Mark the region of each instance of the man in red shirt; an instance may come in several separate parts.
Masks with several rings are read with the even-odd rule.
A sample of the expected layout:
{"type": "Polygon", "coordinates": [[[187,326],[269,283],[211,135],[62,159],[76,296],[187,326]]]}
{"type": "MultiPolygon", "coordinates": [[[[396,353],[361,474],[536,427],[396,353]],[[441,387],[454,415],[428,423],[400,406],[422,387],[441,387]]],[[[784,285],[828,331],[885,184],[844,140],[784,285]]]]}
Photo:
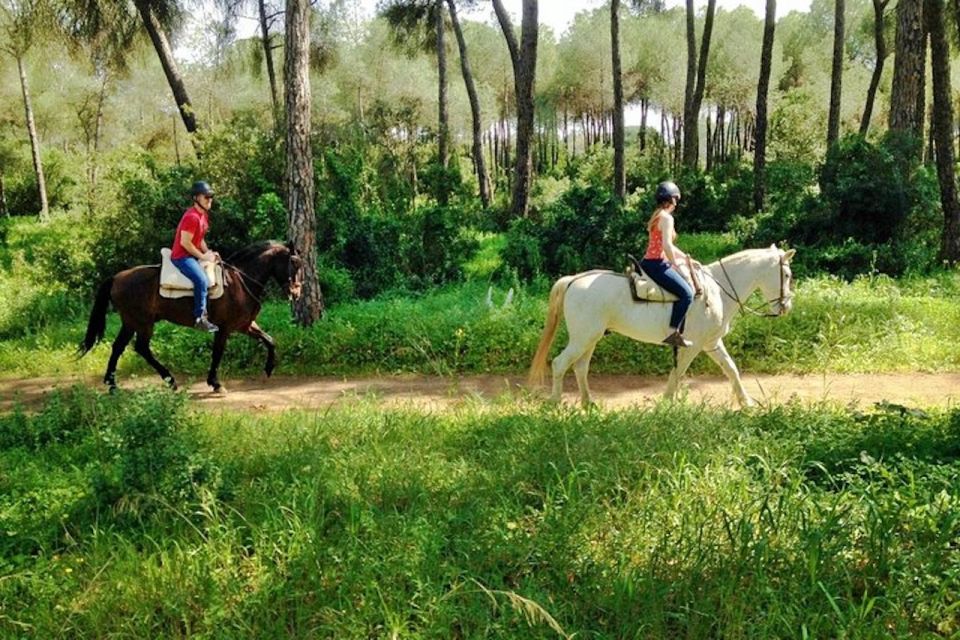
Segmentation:
{"type": "Polygon", "coordinates": [[[218,327],[207,319],[207,298],[209,283],[199,261],[211,261],[219,258],[218,254],[210,250],[205,240],[205,235],[209,226],[208,216],[211,208],[214,194],[208,183],[201,181],[193,183],[191,190],[194,205],[186,210],[177,227],[172,248],[171,262],[194,284],[194,306],[195,328],[212,333],[218,331],[218,327]]]}

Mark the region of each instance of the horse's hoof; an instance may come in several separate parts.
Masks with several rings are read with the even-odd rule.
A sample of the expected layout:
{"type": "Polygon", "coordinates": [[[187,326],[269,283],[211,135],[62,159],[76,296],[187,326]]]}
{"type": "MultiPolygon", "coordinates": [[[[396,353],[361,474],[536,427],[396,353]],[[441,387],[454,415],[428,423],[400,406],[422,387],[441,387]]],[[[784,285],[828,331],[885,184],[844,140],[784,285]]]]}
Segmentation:
{"type": "Polygon", "coordinates": [[[108,385],[108,393],[111,395],[116,395],[118,392],[118,387],[115,385],[108,385]]]}
{"type": "Polygon", "coordinates": [[[172,377],[164,378],[163,380],[171,391],[177,391],[179,388],[174,378],[172,377]]]}
{"type": "Polygon", "coordinates": [[[226,388],[221,385],[218,385],[213,388],[213,393],[217,395],[227,395],[228,392],[226,388]]]}

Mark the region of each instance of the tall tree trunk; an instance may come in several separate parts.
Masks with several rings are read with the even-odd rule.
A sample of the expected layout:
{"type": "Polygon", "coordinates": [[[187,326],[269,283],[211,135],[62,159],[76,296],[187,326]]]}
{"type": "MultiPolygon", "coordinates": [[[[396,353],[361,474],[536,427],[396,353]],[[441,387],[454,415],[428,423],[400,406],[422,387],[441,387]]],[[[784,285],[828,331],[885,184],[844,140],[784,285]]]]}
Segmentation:
{"type": "Polygon", "coordinates": [[[924,10],[931,41],[931,50],[934,118],[932,124],[936,147],[936,162],[944,221],[940,258],[950,264],[960,263],[960,203],[957,196],[954,145],[953,141],[954,117],[951,99],[950,50],[945,28],[945,13],[944,0],[926,0],[924,10]]]}
{"type": "Polygon", "coordinates": [[[260,38],[263,49],[271,95],[275,126],[279,121],[280,107],[278,90],[273,58],[272,35],[269,30],[268,15],[267,17],[265,0],[258,0],[258,9],[260,28],[260,38]]]}
{"type": "Polygon", "coordinates": [[[693,0],[686,0],[686,31],[687,61],[685,85],[683,115],[685,124],[693,118],[692,114],[695,86],[696,88],[697,54],[697,49],[695,23],[695,9],[693,0]]]}
{"type": "Polygon", "coordinates": [[[10,217],[10,213],[7,207],[5,191],[4,179],[2,171],[0,171],[0,216],[6,217],[10,217]]]}
{"type": "Polygon", "coordinates": [[[452,24],[458,44],[462,74],[469,100],[472,120],[472,156],[479,186],[479,194],[484,208],[489,208],[491,201],[491,188],[490,177],[485,163],[482,145],[482,117],[478,95],[467,53],[467,47],[456,11],[456,5],[455,0],[447,0],[452,24]]]}
{"type": "Polygon", "coordinates": [[[309,74],[310,33],[309,28],[309,0],[286,0],[285,60],[284,64],[286,124],[286,141],[285,186],[290,238],[304,261],[302,296],[293,304],[296,321],[303,326],[310,326],[320,317],[323,310],[323,299],[317,276],[316,219],[314,208],[314,168],[310,143],[311,123],[311,94],[309,74]]]}
{"type": "Polygon", "coordinates": [[[109,78],[109,73],[104,71],[98,96],[93,137],[91,165],[90,170],[90,181],[92,190],[96,191],[99,169],[98,165],[100,144],[102,135],[104,115],[104,108],[109,78]]]}
{"type": "Polygon", "coordinates": [[[835,0],[834,34],[832,68],[827,137],[827,147],[831,146],[838,140],[839,132],[844,48],[845,14],[845,0],[835,0]]]}
{"type": "Polygon", "coordinates": [[[38,188],[41,208],[39,214],[40,221],[45,222],[49,220],[49,206],[42,163],[39,137],[37,132],[27,78],[22,57],[16,56],[17,65],[20,79],[27,128],[30,141],[33,165],[38,188]]]}
{"type": "MultiPolygon", "coordinates": [[[[899,0],[897,7],[897,26],[895,42],[894,75],[892,85],[889,127],[892,131],[909,133],[916,137],[919,143],[922,139],[924,113],[922,109],[918,111],[918,103],[922,92],[925,67],[924,50],[923,0],[899,0]]],[[[917,153],[918,158],[921,149],[918,144],[917,153]]]]}
{"type": "Polygon", "coordinates": [[[621,70],[619,27],[619,14],[620,0],[611,0],[611,33],[613,88],[613,136],[614,158],[614,196],[621,202],[625,199],[626,191],[625,162],[624,156],[625,148],[623,89],[621,70]]]}
{"type": "Polygon", "coordinates": [[[755,211],[763,211],[766,191],[766,178],[765,174],[766,164],[765,158],[768,115],[767,114],[769,85],[772,65],[772,54],[775,34],[776,12],[776,0],[766,0],[764,27],[762,43],[760,71],[758,83],[756,107],[756,123],[754,147],[754,179],[753,202],[755,211]]]}
{"type": "Polygon", "coordinates": [[[950,51],[945,28],[945,4],[943,0],[924,0],[924,21],[930,37],[933,96],[933,102],[930,108],[930,126],[929,147],[925,161],[936,163],[944,221],[944,230],[941,249],[941,258],[955,264],[960,256],[960,207],[957,200],[955,166],[953,107],[951,103],[950,51]]]}
{"type": "MultiPolygon", "coordinates": [[[[436,48],[438,77],[438,162],[445,171],[449,165],[449,108],[445,35],[444,14],[444,0],[436,0],[435,11],[436,48]]],[[[441,205],[447,205],[449,198],[449,182],[445,177],[439,186],[438,198],[441,205]]]]}
{"type": "Polygon", "coordinates": [[[515,176],[513,188],[511,209],[514,217],[526,217],[528,211],[532,169],[531,145],[534,126],[534,92],[538,35],[538,0],[523,0],[521,27],[521,39],[518,46],[511,22],[504,8],[501,0],[493,0],[494,8],[500,25],[508,44],[514,72],[515,93],[517,104],[517,130],[515,176]]]}
{"type": "Polygon", "coordinates": [[[868,90],[863,114],[860,126],[859,133],[865,136],[868,131],[877,92],[882,75],[887,52],[884,34],[884,11],[889,0],[873,0],[874,13],[875,17],[874,33],[876,56],[876,61],[868,90]]]}
{"type": "MultiPolygon", "coordinates": [[[[705,78],[716,5],[716,0],[708,0],[697,68],[696,83],[688,112],[684,114],[683,153],[682,159],[684,166],[693,169],[697,168],[699,160],[699,114],[705,89],[705,78]]],[[[688,0],[688,12],[692,7],[692,0],[688,0]]],[[[690,18],[688,18],[688,42],[690,27],[690,18]]]]}
{"type": "Polygon", "coordinates": [[[150,0],[134,0],[135,5],[142,18],[144,25],[153,44],[170,87],[185,127],[191,134],[196,132],[198,127],[193,107],[174,58],[167,38],[159,22],[153,13],[150,0]]]}

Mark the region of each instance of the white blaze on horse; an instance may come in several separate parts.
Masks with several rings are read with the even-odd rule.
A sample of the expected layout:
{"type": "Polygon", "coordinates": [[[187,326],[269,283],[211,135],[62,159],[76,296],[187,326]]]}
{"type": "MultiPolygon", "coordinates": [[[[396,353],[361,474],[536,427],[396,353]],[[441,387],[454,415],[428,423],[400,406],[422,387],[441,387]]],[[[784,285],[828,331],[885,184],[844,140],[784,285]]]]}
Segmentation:
{"type": "MultiPolygon", "coordinates": [[[[608,330],[643,342],[660,343],[671,331],[669,321],[672,304],[634,301],[629,291],[627,276],[611,271],[592,271],[560,278],[551,289],[545,327],[530,369],[528,381],[531,386],[542,385],[547,367],[547,357],[561,318],[565,319],[569,337],[568,344],[552,363],[552,401],[560,402],[564,374],[573,365],[583,405],[588,407],[591,402],[587,376],[594,347],[608,330]]],[[[723,338],[729,332],[733,318],[742,310],[757,313],[743,304],[758,289],[770,308],[770,313],[760,315],[781,316],[792,309],[791,271],[789,264],[796,250],[784,251],[773,245],[767,249],[745,250],[704,266],[699,275],[703,294],[697,296],[686,314],[684,336],[693,346],[680,348],[664,394],[669,399],[675,395],[681,378],[695,357],[703,350],[724,371],[741,406],[749,406],[755,404],[744,388],[736,365],[723,344],[723,338]]]]}

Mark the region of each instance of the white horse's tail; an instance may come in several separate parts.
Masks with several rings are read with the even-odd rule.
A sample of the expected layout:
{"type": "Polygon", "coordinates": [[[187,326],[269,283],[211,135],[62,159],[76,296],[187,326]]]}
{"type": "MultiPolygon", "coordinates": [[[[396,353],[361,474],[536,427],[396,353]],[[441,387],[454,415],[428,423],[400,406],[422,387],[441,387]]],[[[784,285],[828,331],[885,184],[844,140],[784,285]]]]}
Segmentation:
{"type": "Polygon", "coordinates": [[[527,382],[530,387],[543,385],[547,366],[547,359],[549,351],[556,334],[559,322],[562,317],[565,294],[570,284],[577,276],[564,276],[553,285],[549,297],[548,309],[544,329],[529,371],[527,382]]]}

